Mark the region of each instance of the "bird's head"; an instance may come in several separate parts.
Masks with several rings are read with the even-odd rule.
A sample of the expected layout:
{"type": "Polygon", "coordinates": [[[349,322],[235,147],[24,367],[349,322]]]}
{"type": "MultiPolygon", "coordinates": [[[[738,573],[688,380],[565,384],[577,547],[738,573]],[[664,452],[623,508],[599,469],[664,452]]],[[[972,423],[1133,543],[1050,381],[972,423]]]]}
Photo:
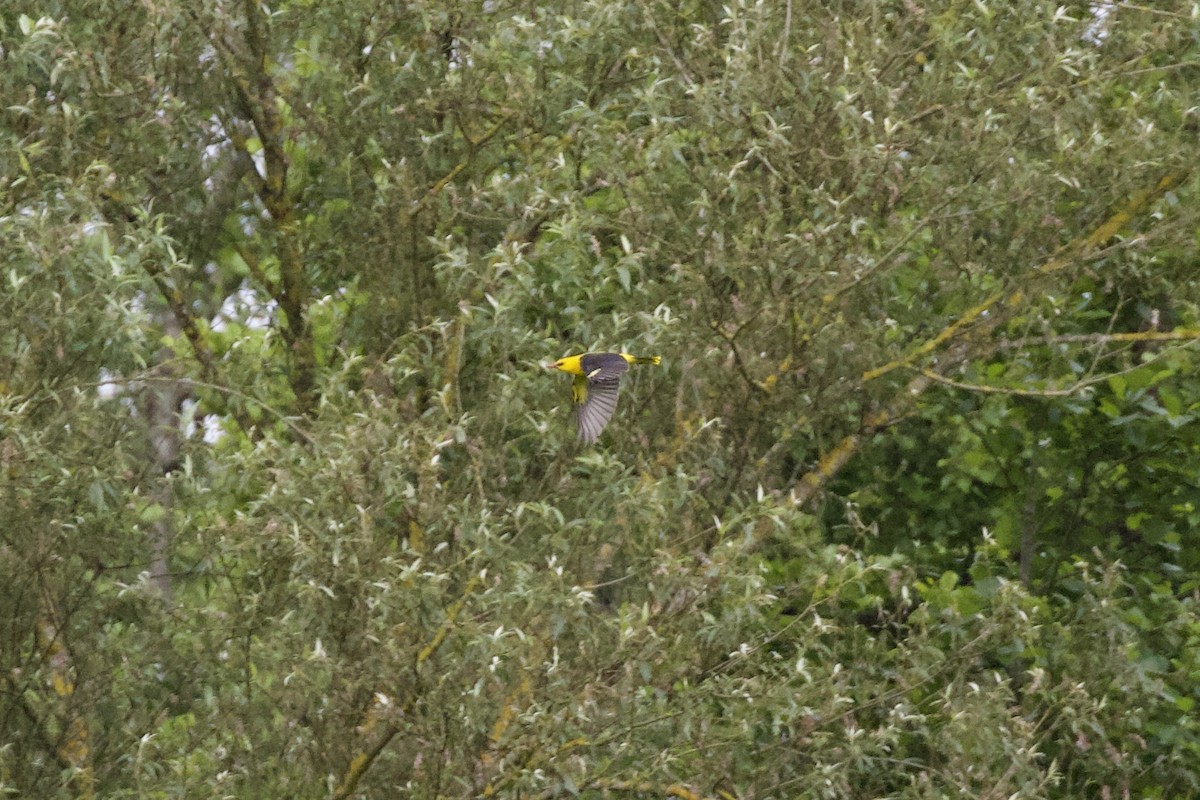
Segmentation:
{"type": "Polygon", "coordinates": [[[560,359],[552,363],[544,365],[549,369],[556,369],[572,375],[583,375],[581,360],[585,354],[569,356],[560,359]]]}

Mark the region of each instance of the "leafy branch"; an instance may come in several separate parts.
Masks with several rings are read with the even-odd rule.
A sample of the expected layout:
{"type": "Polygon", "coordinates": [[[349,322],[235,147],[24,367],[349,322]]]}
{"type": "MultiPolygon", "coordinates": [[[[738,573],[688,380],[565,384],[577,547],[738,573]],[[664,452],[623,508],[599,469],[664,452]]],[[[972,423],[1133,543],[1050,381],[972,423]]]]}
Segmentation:
{"type": "MultiPolygon", "coordinates": [[[[343,800],[353,793],[363,777],[391,741],[402,729],[400,725],[389,721],[373,743],[352,758],[332,796],[336,800],[343,800]]],[[[437,653],[454,627],[465,605],[480,583],[479,575],[473,575],[467,582],[461,594],[446,610],[443,622],[430,640],[416,655],[414,666],[418,670],[437,653]]],[[[418,698],[410,697],[400,710],[401,715],[410,713],[418,698]]],[[[372,714],[364,727],[369,732],[379,718],[372,714]]]]}
{"type": "MultiPolygon", "coordinates": [[[[799,479],[792,492],[793,503],[800,506],[806,505],[858,452],[873,435],[909,412],[917,400],[934,381],[945,382],[944,373],[933,369],[922,369],[882,406],[864,416],[857,430],[845,436],[832,448],[820,456],[818,464],[799,479]]],[[[1120,210],[1112,215],[1088,234],[1063,248],[1061,253],[1040,266],[1035,272],[1036,276],[1051,275],[1096,251],[1115,236],[1138,215],[1146,212],[1155,201],[1181,184],[1189,173],[1179,170],[1166,173],[1156,183],[1135,192],[1120,210]]],[[[865,384],[900,368],[909,366],[927,356],[976,323],[975,333],[997,327],[1012,310],[1024,304],[1028,295],[1020,288],[1004,293],[999,291],[970,309],[936,335],[900,358],[864,373],[862,379],[865,384]]],[[[972,354],[971,340],[965,340],[953,348],[937,365],[942,370],[948,370],[972,354]]],[[[1160,336],[1159,332],[1148,332],[1144,340],[1151,341],[1160,336]]],[[[1108,336],[1127,336],[1131,334],[1104,334],[1108,336]]]]}
{"type": "MultiPolygon", "coordinates": [[[[1127,201],[1124,206],[1086,236],[1076,240],[1063,247],[1059,254],[1037,268],[1034,273],[1034,278],[1053,274],[1091,255],[1115,236],[1136,216],[1146,211],[1152,203],[1181,184],[1188,174],[1180,169],[1164,174],[1154,185],[1138,190],[1127,201]]],[[[996,292],[970,309],[936,335],[899,358],[864,373],[862,379],[864,383],[870,382],[902,367],[906,367],[933,353],[941,346],[973,324],[983,321],[994,327],[1003,315],[991,313],[998,306],[1010,309],[1022,305],[1027,297],[1025,289],[1018,288],[1013,290],[996,292]]]]}

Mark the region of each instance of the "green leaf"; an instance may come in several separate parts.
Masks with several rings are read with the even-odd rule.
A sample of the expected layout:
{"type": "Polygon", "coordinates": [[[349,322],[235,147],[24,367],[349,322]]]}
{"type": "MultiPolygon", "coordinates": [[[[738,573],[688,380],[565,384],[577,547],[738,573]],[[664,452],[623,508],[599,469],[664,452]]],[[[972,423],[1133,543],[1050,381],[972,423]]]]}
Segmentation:
{"type": "Polygon", "coordinates": [[[151,524],[161,521],[166,515],[166,510],[160,503],[149,503],[141,511],[139,515],[140,521],[151,524]]]}

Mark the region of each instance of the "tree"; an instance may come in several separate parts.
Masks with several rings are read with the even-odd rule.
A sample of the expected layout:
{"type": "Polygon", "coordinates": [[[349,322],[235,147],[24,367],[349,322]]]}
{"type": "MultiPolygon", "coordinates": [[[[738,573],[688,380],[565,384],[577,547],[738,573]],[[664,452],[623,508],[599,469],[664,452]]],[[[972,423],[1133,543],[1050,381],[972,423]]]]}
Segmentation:
{"type": "Polygon", "coordinates": [[[329,5],[45,3],[40,17],[0,14],[4,110],[0,442],[2,652],[0,789],[20,796],[380,796],[970,797],[1176,796],[1194,791],[1197,758],[1194,542],[1196,339],[1194,45],[1187,8],[1100,4],[738,3],[411,3],[399,8],[358,1],[329,5]],[[596,449],[572,445],[566,389],[537,366],[570,351],[617,348],[663,355],[664,367],[629,376],[617,418],[596,449]]]}

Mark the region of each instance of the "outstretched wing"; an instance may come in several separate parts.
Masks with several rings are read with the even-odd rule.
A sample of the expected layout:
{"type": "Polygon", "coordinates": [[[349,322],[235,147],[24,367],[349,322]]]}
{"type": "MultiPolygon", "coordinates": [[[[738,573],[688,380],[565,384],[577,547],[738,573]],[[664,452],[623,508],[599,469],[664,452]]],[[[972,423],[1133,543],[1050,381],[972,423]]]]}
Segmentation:
{"type": "Polygon", "coordinates": [[[619,392],[619,373],[613,377],[594,377],[590,379],[583,376],[576,376],[573,386],[573,396],[575,401],[579,440],[585,444],[595,441],[611,419],[615,411],[619,392]]]}

